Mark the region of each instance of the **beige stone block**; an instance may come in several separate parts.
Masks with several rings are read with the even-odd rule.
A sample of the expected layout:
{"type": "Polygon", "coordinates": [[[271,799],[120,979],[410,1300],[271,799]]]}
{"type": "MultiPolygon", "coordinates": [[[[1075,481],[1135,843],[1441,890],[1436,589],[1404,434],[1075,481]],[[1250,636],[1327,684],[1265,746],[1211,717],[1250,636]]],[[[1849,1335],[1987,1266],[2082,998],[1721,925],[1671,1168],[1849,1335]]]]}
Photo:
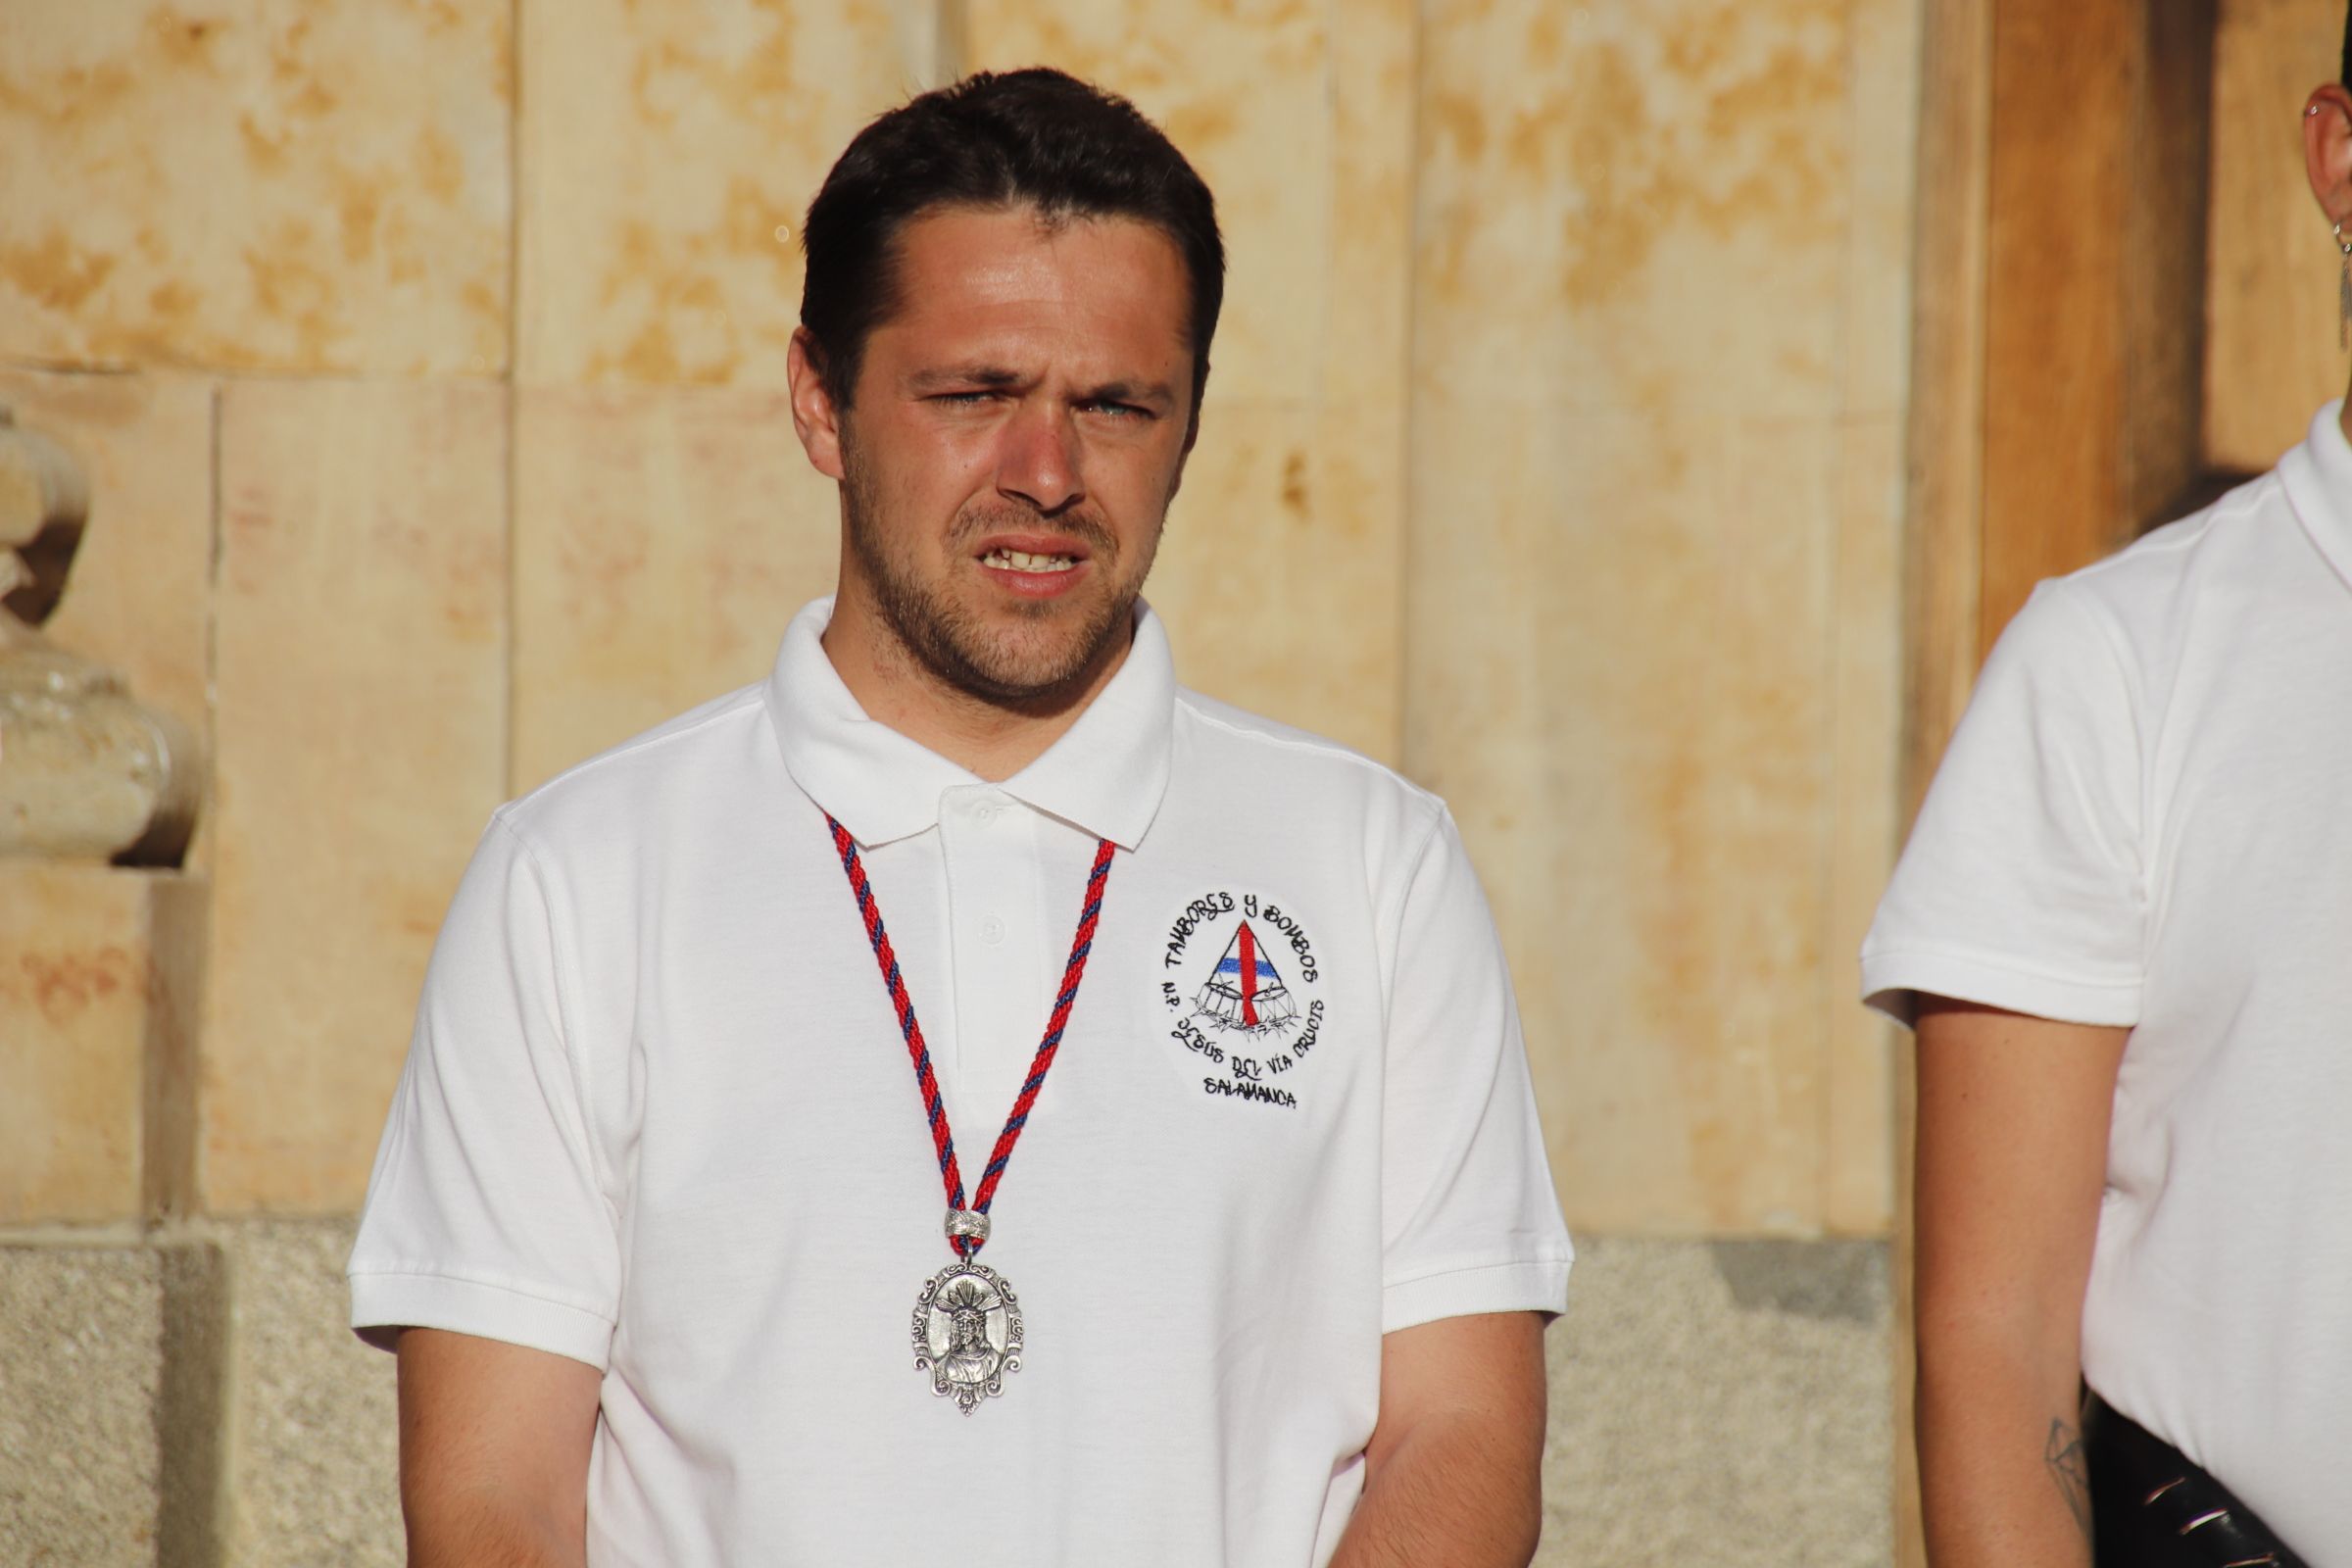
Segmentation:
{"type": "Polygon", "coordinates": [[[2250,472],[2265,470],[2301,438],[2319,405],[2346,390],[2348,363],[2338,346],[2335,292],[2340,261],[2305,177],[2300,139],[2300,107],[2312,86],[2336,77],[2345,16],[2328,0],[2222,0],[2217,9],[2211,182],[2209,201],[2204,438],[2208,466],[2250,472]]]}
{"type": "Polygon", "coordinates": [[[899,61],[910,91],[925,90],[952,82],[966,70],[966,0],[887,0],[893,20],[899,61]]]}
{"type": "Polygon", "coordinates": [[[525,0],[522,6],[521,213],[518,272],[520,375],[531,384],[597,382],[783,385],[787,343],[799,318],[801,218],[826,171],[858,128],[936,70],[901,50],[936,42],[896,16],[906,6],[823,4],[815,0],[713,0],[700,5],[638,4],[631,0],[525,0]]]}
{"type": "Polygon", "coordinates": [[[1214,697],[1323,735],[1392,763],[1399,760],[1402,724],[1401,519],[1396,460],[1401,449],[1400,419],[1391,408],[1320,410],[1295,403],[1212,397],[1146,593],[1168,625],[1180,680],[1214,697]]]}
{"type": "Polygon", "coordinates": [[[1544,1525],[1538,1568],[1609,1563],[1880,1568],[1892,1560],[1887,1259],[1883,1245],[1855,1242],[1598,1240],[1580,1237],[1569,1311],[1548,1330],[1549,1428],[1544,1466],[1544,1525]]]}
{"type": "MultiPolygon", "coordinates": [[[[1348,228],[1336,206],[1340,157],[1332,11],[1294,2],[1205,7],[1186,0],[970,0],[966,31],[974,68],[1058,67],[1132,99],[1193,162],[1216,197],[1228,254],[1227,293],[1213,355],[1215,385],[1245,400],[1305,397],[1317,390],[1320,360],[1334,341],[1365,326],[1376,335],[1391,330],[1387,320],[1359,323],[1353,311],[1361,302],[1333,284],[1341,258],[1368,238],[1399,271],[1406,254],[1386,213],[1366,212],[1365,194],[1384,182],[1350,170],[1348,228]]],[[[1392,156],[1374,123],[1361,155],[1391,166],[1387,192],[1400,215],[1405,209],[1402,146],[1392,156]]],[[[1392,125],[1401,126],[1410,99],[1401,70],[1392,73],[1392,125]]],[[[1365,6],[1367,26],[1395,33],[1396,5],[1365,6]]],[[[1348,105],[1351,129],[1366,125],[1359,87],[1348,105]]]]}
{"type": "Polygon", "coordinates": [[[1917,216],[1916,171],[1924,0],[1849,0],[1847,11],[1853,189],[1842,308],[1845,353],[1841,411],[1848,416],[1897,415],[1908,406],[1912,263],[1917,216]]]}
{"type": "Polygon", "coordinates": [[[82,472],[91,494],[88,520],[57,609],[43,629],[54,642],[123,676],[139,702],[164,710],[201,737],[210,732],[207,681],[213,492],[213,384],[207,379],[173,375],[58,374],[0,368],[0,404],[12,409],[19,424],[57,441],[82,472]]]}
{"type": "Polygon", "coordinates": [[[1495,906],[1518,984],[1558,1189],[1573,1223],[1609,1231],[1806,1233],[1821,1225],[1827,1067],[1823,1044],[1824,944],[1832,803],[1830,586],[1837,555],[1832,431],[1824,421],[1656,419],[1641,414],[1426,400],[1415,414],[1414,517],[1477,519],[1474,537],[1419,526],[1407,554],[1406,765],[1450,800],[1495,906]]]}
{"type": "Polygon", "coordinates": [[[0,1096],[0,1221],[132,1219],[139,1211],[146,1032],[150,1007],[149,879],[99,867],[14,862],[0,872],[0,1065],[9,1093],[0,1096]]]}
{"type": "Polygon", "coordinates": [[[204,888],[178,873],[21,860],[0,862],[0,1224],[122,1221],[185,1206],[192,1111],[187,1099],[201,956],[204,888]]]}
{"type": "Polygon", "coordinates": [[[810,468],[793,433],[784,394],[758,390],[608,388],[591,391],[524,390],[518,399],[512,788],[519,793],[608,746],[767,673],[790,616],[808,600],[832,591],[838,567],[839,526],[835,487],[810,468]]]}
{"type": "Polygon", "coordinates": [[[1181,678],[1198,689],[1396,761],[1401,753],[1399,582],[1411,261],[1411,110],[1415,26],[1410,5],[1385,0],[1337,12],[1287,3],[1206,8],[1164,0],[1034,5],[976,0],[966,21],[972,65],[1003,69],[1043,62],[1131,97],[1193,161],[1216,196],[1230,264],[1202,427],[1148,593],[1170,626],[1181,678]]]}
{"type": "Polygon", "coordinates": [[[236,1309],[229,1374],[233,1391],[233,1505],[229,1560],[242,1568],[396,1568],[406,1560],[398,1493],[395,1360],[360,1342],[347,1326],[349,1305],[342,1269],[353,1241],[353,1221],[334,1219],[250,1222],[219,1227],[219,1242],[229,1261],[236,1309]]]}
{"type": "Polygon", "coordinates": [[[1893,1074],[1898,1031],[1857,1002],[1859,950],[1892,866],[1900,826],[1903,670],[1902,583],[1904,434],[1899,415],[1846,420],[1837,432],[1838,518],[1830,637],[1832,724],[1829,864],[1823,961],[1828,1092],[1823,1222],[1832,1233],[1884,1236],[1894,1220],[1893,1074]]]}
{"type": "MultiPolygon", "coordinates": [[[[1333,125],[1333,250],[1322,286],[1321,394],[1326,401],[1370,405],[1393,403],[1401,416],[1410,393],[1416,159],[1414,100],[1419,63],[1419,20],[1413,0],[1357,0],[1329,39],[1333,125]]],[[[1403,494],[1400,447],[1392,496],[1400,507],[1403,494]]]]}
{"type": "Polygon", "coordinates": [[[1847,0],[1658,0],[1657,4],[1565,7],[1548,0],[1438,0],[1424,7],[1415,316],[1416,385],[1444,398],[1515,397],[1573,407],[1785,416],[1835,413],[1842,380],[1848,234],[1855,190],[1847,0]]]}
{"type": "Polygon", "coordinates": [[[500,0],[383,6],[361,0],[199,0],[173,7],[143,0],[15,0],[0,13],[0,188],[9,191],[10,223],[0,238],[0,355],[53,363],[169,363],[292,370],[496,373],[505,368],[510,215],[510,6],[500,0]]]}
{"type": "Polygon", "coordinates": [[[356,1207],[406,1046],[422,969],[450,895],[488,814],[504,794],[507,671],[506,392],[492,384],[234,383],[222,389],[222,518],[218,613],[217,938],[205,1034],[203,1189],[211,1213],[356,1207]]]}

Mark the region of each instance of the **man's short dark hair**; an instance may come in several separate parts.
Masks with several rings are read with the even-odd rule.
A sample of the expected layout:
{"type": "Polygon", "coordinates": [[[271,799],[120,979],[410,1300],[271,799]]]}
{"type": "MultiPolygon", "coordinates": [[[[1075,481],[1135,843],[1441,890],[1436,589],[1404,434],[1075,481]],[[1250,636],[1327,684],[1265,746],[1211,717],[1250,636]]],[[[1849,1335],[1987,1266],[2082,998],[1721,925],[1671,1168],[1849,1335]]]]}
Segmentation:
{"type": "Polygon", "coordinates": [[[898,308],[895,244],[906,223],[933,209],[1031,207],[1047,221],[1122,217],[1155,225],[1178,247],[1189,274],[1195,407],[1198,411],[1223,293],[1224,253],[1209,190],[1183,156],[1130,102],[1053,69],[1031,69],[1002,74],[980,73],[914,98],[866,124],[837,161],[810,206],[801,235],[808,262],[800,318],[817,347],[818,369],[837,408],[850,408],[867,336],[898,308]]]}

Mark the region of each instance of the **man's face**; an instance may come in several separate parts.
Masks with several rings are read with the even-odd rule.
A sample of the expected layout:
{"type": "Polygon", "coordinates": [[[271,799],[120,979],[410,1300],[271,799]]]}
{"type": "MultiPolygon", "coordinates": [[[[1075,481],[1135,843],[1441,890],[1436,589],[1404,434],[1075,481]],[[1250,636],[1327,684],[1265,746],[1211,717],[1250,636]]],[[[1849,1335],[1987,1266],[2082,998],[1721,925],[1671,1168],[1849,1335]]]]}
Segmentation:
{"type": "Polygon", "coordinates": [[[1125,219],[1078,220],[1045,227],[1031,209],[946,209],[912,220],[899,237],[898,312],[869,334],[852,406],[838,421],[847,531],[843,591],[875,607],[896,638],[931,674],[957,689],[999,704],[1047,699],[1081,685],[1125,644],[1133,605],[1150,567],[1189,443],[1193,375],[1187,272],[1179,250],[1157,227],[1125,219]]]}

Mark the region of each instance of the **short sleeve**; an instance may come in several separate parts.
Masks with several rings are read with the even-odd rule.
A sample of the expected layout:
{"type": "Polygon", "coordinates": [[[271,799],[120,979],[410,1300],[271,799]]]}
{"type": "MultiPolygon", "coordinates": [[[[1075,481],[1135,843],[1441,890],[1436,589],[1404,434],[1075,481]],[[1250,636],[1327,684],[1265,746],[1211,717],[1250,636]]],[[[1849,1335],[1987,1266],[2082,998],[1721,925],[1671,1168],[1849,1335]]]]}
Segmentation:
{"type": "Polygon", "coordinates": [[[1420,857],[1404,897],[1392,964],[1383,1116],[1383,1333],[1464,1313],[1563,1309],[1572,1251],[1550,1180],[1515,1002],[1491,913],[1450,816],[1441,815],[1420,857]]]}
{"type": "Polygon", "coordinates": [[[1908,1024],[1923,992],[2072,1023],[2122,1026],[2138,1021],[2146,910],[2142,843],[2142,771],[2137,692],[2117,632],[2074,583],[2061,579],[2042,584],[1999,639],[1925,801],[1862,951],[1863,992],[1870,1004],[1908,1024]]]}
{"type": "Polygon", "coordinates": [[[447,1329],[548,1350],[604,1368],[616,1312],[620,1256],[613,1214],[597,1178],[579,1071],[566,1035],[559,954],[547,891],[525,844],[502,818],[494,818],[463,879],[430,961],[410,1052],[380,1145],[349,1269],[353,1326],[376,1344],[385,1340],[368,1331],[409,1326],[447,1329]]]}

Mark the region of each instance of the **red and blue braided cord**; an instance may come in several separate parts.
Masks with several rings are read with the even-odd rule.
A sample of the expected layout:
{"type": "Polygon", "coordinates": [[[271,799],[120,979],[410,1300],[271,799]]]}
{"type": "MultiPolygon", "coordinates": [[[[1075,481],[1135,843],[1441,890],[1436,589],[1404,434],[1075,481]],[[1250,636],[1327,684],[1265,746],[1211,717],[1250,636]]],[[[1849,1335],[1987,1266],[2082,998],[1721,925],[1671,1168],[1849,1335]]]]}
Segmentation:
{"type": "MultiPolygon", "coordinates": [[[[826,821],[863,921],[884,983],[900,1024],[925,1108],[950,1208],[965,1209],[964,1191],[947,1112],[913,1004],[853,836],[828,812],[826,821]]],[[[1081,984],[1099,920],[1114,847],[1108,840],[1100,840],[1090,873],[1081,913],[1055,1003],[1028,1073],[994,1148],[971,1209],[986,1214],[1062,1041],[1081,984]]],[[[956,1238],[950,1244],[967,1261],[983,1244],[976,1238],[956,1238]]]]}

